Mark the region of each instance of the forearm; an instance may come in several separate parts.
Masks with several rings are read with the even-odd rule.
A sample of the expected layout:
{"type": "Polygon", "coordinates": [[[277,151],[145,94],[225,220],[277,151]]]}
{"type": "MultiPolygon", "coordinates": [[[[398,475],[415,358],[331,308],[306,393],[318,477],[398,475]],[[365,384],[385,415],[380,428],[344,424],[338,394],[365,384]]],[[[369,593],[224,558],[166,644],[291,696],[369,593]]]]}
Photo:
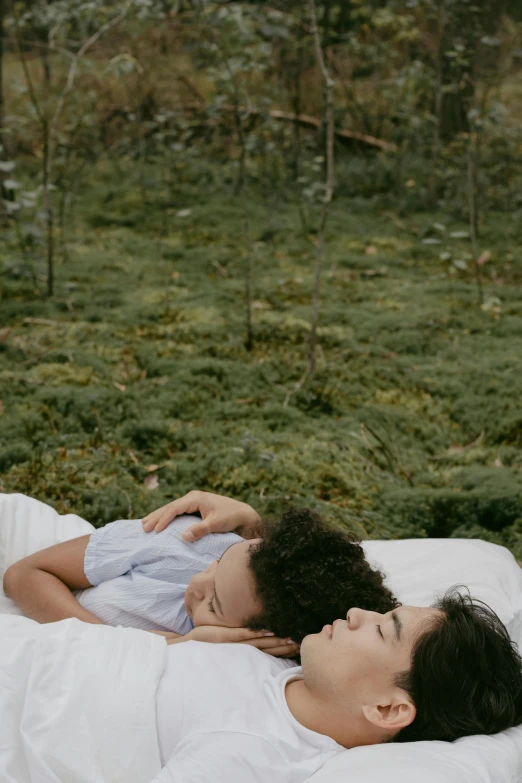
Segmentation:
{"type": "Polygon", "coordinates": [[[92,624],[103,624],[101,620],[80,605],[68,587],[55,575],[39,569],[21,569],[10,579],[3,583],[6,594],[16,602],[26,616],[41,623],[53,622],[73,617],[92,624]]]}

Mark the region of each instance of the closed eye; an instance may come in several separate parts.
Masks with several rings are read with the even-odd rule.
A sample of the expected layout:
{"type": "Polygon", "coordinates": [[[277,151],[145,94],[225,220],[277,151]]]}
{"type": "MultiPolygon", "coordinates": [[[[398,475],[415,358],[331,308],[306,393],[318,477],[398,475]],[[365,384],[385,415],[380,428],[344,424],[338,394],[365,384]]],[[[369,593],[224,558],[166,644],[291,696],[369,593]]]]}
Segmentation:
{"type": "Polygon", "coordinates": [[[380,625],[377,625],[376,628],[377,628],[377,632],[384,641],[384,637],[382,633],[380,625]]]}
{"type": "Polygon", "coordinates": [[[213,597],[210,601],[209,600],[208,607],[209,611],[212,613],[216,614],[213,604],[214,596],[213,597]]]}

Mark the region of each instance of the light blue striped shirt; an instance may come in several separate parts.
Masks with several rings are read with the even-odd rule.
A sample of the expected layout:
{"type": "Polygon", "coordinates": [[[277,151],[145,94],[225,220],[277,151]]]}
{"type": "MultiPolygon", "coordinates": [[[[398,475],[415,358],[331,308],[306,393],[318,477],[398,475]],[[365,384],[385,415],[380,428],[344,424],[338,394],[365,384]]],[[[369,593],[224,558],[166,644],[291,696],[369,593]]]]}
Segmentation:
{"type": "Polygon", "coordinates": [[[203,571],[232,545],[244,539],[232,533],[211,534],[194,543],[183,542],[182,534],[186,528],[195,523],[195,517],[189,515],[180,517],[161,533],[144,532],[140,520],[118,520],[92,533],[85,552],[84,567],[85,575],[93,587],[77,592],[76,597],[80,604],[108,625],[118,625],[148,630],[172,631],[184,635],[192,629],[193,625],[186,611],[184,600],[185,592],[192,577],[203,571]]]}

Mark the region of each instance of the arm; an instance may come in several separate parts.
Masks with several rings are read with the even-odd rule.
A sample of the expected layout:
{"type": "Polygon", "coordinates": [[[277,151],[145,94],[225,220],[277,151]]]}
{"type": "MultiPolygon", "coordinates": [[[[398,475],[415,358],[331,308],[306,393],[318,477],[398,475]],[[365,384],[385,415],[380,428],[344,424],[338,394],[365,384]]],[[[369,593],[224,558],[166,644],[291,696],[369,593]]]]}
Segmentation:
{"type": "Polygon", "coordinates": [[[96,616],[82,607],[73,595],[71,590],[87,588],[92,586],[85,576],[84,569],[84,555],[90,536],[86,535],[48,548],[27,557],[10,566],[5,572],[3,584],[5,593],[17,603],[26,616],[42,623],[52,622],[73,617],[94,624],[103,624],[96,616]]]}
{"type": "Polygon", "coordinates": [[[201,514],[202,519],[186,530],[183,535],[185,541],[193,542],[210,533],[220,533],[235,530],[244,538],[249,539],[257,537],[260,518],[257,512],[248,504],[223,496],[211,493],[199,491],[191,491],[186,495],[156,510],[143,519],[143,528],[147,533],[153,530],[159,532],[165,529],[176,516],[198,512],[201,514]]]}
{"type": "Polygon", "coordinates": [[[223,626],[197,626],[184,636],[173,633],[151,631],[165,637],[168,645],[181,643],[189,641],[197,641],[211,643],[238,643],[250,645],[261,651],[276,657],[285,658],[294,658],[299,655],[299,645],[291,640],[275,637],[274,633],[259,630],[253,631],[247,628],[231,628],[223,626]]]}

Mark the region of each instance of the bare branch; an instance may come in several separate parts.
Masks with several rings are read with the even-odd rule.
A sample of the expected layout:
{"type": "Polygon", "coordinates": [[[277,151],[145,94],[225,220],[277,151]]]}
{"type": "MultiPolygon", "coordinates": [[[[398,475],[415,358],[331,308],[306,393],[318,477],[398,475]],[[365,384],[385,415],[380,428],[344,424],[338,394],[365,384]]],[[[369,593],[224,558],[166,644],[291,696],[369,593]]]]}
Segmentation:
{"type": "Polygon", "coordinates": [[[31,102],[39,120],[43,127],[46,123],[46,118],[43,113],[36,95],[33,82],[22,45],[20,35],[19,17],[18,14],[16,4],[13,7],[13,14],[15,25],[15,39],[23,70],[31,102]]]}
{"type": "Polygon", "coordinates": [[[51,128],[55,129],[62,113],[67,97],[73,88],[79,62],[86,53],[99,39],[103,35],[110,29],[118,24],[123,20],[134,3],[134,0],[128,0],[118,15],[104,24],[84,42],[76,54],[73,55],[66,82],[64,89],[61,94],[52,119],[51,128]]]}

